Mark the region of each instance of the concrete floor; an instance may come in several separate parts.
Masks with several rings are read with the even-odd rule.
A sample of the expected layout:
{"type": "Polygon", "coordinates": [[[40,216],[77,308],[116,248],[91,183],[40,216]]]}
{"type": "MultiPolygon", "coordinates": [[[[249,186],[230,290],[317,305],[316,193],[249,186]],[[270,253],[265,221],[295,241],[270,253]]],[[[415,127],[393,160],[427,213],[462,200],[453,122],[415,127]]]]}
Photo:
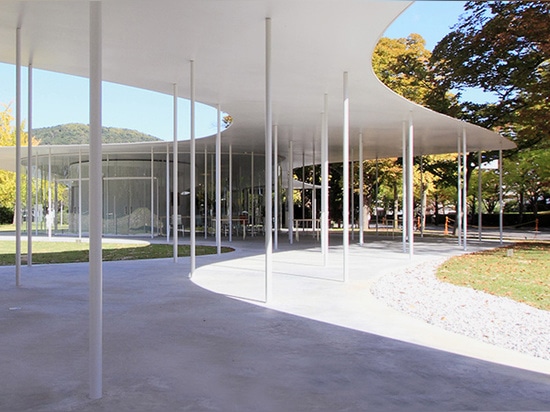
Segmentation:
{"type": "MultiPolygon", "coordinates": [[[[274,256],[273,301],[263,305],[264,292],[262,242],[234,241],[235,253],[197,258],[198,269],[192,280],[188,279],[189,261],[182,257],[176,265],[171,259],[104,263],[104,398],[92,401],[88,397],[88,264],[42,265],[22,269],[22,287],[14,287],[14,267],[0,267],[0,411],[241,411],[550,410],[550,362],[496,347],[447,332],[392,310],[371,296],[368,287],[380,276],[437,257],[460,253],[454,242],[417,243],[417,254],[411,262],[401,251],[401,243],[387,240],[350,248],[350,282],[342,283],[340,246],[333,246],[326,266],[312,241],[304,239],[292,249],[281,240],[281,248],[274,256]]],[[[472,242],[470,248],[488,246],[472,242]]]]}

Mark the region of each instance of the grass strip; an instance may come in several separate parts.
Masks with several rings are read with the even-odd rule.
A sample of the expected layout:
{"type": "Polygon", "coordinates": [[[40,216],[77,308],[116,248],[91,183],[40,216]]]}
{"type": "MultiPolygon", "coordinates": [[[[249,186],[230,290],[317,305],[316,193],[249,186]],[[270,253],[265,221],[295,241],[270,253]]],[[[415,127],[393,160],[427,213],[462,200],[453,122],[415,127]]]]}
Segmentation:
{"type": "MultiPolygon", "coordinates": [[[[67,263],[86,262],[89,260],[89,247],[88,243],[73,242],[47,242],[39,241],[33,243],[33,264],[67,263]]],[[[128,244],[104,243],[102,248],[103,252],[103,261],[135,260],[142,259],[146,259],[169,258],[173,256],[173,246],[169,244],[128,244]]],[[[0,241],[0,265],[4,266],[9,265],[15,265],[15,243],[12,241],[0,241]]],[[[216,246],[202,246],[196,245],[196,255],[216,254],[217,250],[216,246]]],[[[190,245],[178,245],[178,256],[184,257],[190,255],[190,245]]],[[[234,250],[228,247],[222,247],[223,254],[234,250]]],[[[26,253],[27,247],[26,242],[22,242],[22,251],[26,253]]]]}
{"type": "Polygon", "coordinates": [[[503,296],[545,310],[550,310],[550,242],[532,241],[534,242],[519,242],[512,245],[451,258],[438,268],[436,275],[440,280],[461,286],[465,286],[499,296],[503,296]]]}

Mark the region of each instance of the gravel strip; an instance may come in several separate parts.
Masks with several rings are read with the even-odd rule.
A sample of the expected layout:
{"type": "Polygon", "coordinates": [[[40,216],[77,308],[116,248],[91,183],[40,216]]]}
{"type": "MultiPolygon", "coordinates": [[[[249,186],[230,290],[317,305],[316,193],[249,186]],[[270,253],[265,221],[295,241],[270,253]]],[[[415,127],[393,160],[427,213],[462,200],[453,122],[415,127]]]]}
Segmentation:
{"type": "Polygon", "coordinates": [[[534,356],[550,360],[550,311],[540,310],[504,297],[499,297],[471,289],[439,281],[435,275],[436,268],[446,260],[439,259],[418,265],[403,272],[383,276],[372,286],[371,291],[376,297],[392,307],[436,326],[489,343],[521,352],[534,356]]]}

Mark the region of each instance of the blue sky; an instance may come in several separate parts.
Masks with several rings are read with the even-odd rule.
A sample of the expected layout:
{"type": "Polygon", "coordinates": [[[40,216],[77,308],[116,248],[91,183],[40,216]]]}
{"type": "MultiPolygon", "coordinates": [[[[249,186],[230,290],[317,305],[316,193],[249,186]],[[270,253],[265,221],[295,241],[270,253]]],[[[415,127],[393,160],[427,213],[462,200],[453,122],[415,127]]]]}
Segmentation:
{"type": "MultiPolygon", "coordinates": [[[[172,97],[161,94],[104,82],[103,93],[103,125],[133,129],[167,140],[172,140],[172,97]]],[[[37,70],[33,70],[33,127],[37,128],[69,123],[88,123],[88,79],[37,70]]],[[[405,37],[411,33],[418,33],[426,39],[426,47],[431,50],[441,38],[447,34],[463,12],[463,1],[420,1],[415,3],[400,16],[384,35],[391,38],[405,37]]],[[[13,104],[15,97],[15,66],[0,63],[0,104],[13,104]]],[[[203,106],[197,109],[197,137],[212,134],[216,132],[215,109],[203,106]]],[[[188,138],[189,128],[185,114],[189,109],[188,101],[182,98],[179,104],[180,116],[179,131],[180,139],[188,138]]],[[[27,76],[26,69],[22,69],[23,118],[26,119],[26,80],[27,76]]]]}

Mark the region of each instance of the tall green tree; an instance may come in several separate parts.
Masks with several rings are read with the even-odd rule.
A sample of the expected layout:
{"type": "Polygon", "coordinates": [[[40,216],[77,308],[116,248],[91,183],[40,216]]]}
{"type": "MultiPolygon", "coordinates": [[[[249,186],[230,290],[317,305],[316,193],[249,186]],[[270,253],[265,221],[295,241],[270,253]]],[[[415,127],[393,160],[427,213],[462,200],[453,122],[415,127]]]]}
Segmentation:
{"type": "Polygon", "coordinates": [[[443,38],[434,49],[431,60],[436,77],[443,87],[463,91],[469,88],[480,88],[496,97],[496,101],[485,103],[464,101],[460,115],[465,120],[502,133],[516,142],[520,149],[530,147],[550,138],[550,3],[545,1],[495,1],[485,2],[471,1],[465,4],[465,12],[452,32],[443,38]]]}

